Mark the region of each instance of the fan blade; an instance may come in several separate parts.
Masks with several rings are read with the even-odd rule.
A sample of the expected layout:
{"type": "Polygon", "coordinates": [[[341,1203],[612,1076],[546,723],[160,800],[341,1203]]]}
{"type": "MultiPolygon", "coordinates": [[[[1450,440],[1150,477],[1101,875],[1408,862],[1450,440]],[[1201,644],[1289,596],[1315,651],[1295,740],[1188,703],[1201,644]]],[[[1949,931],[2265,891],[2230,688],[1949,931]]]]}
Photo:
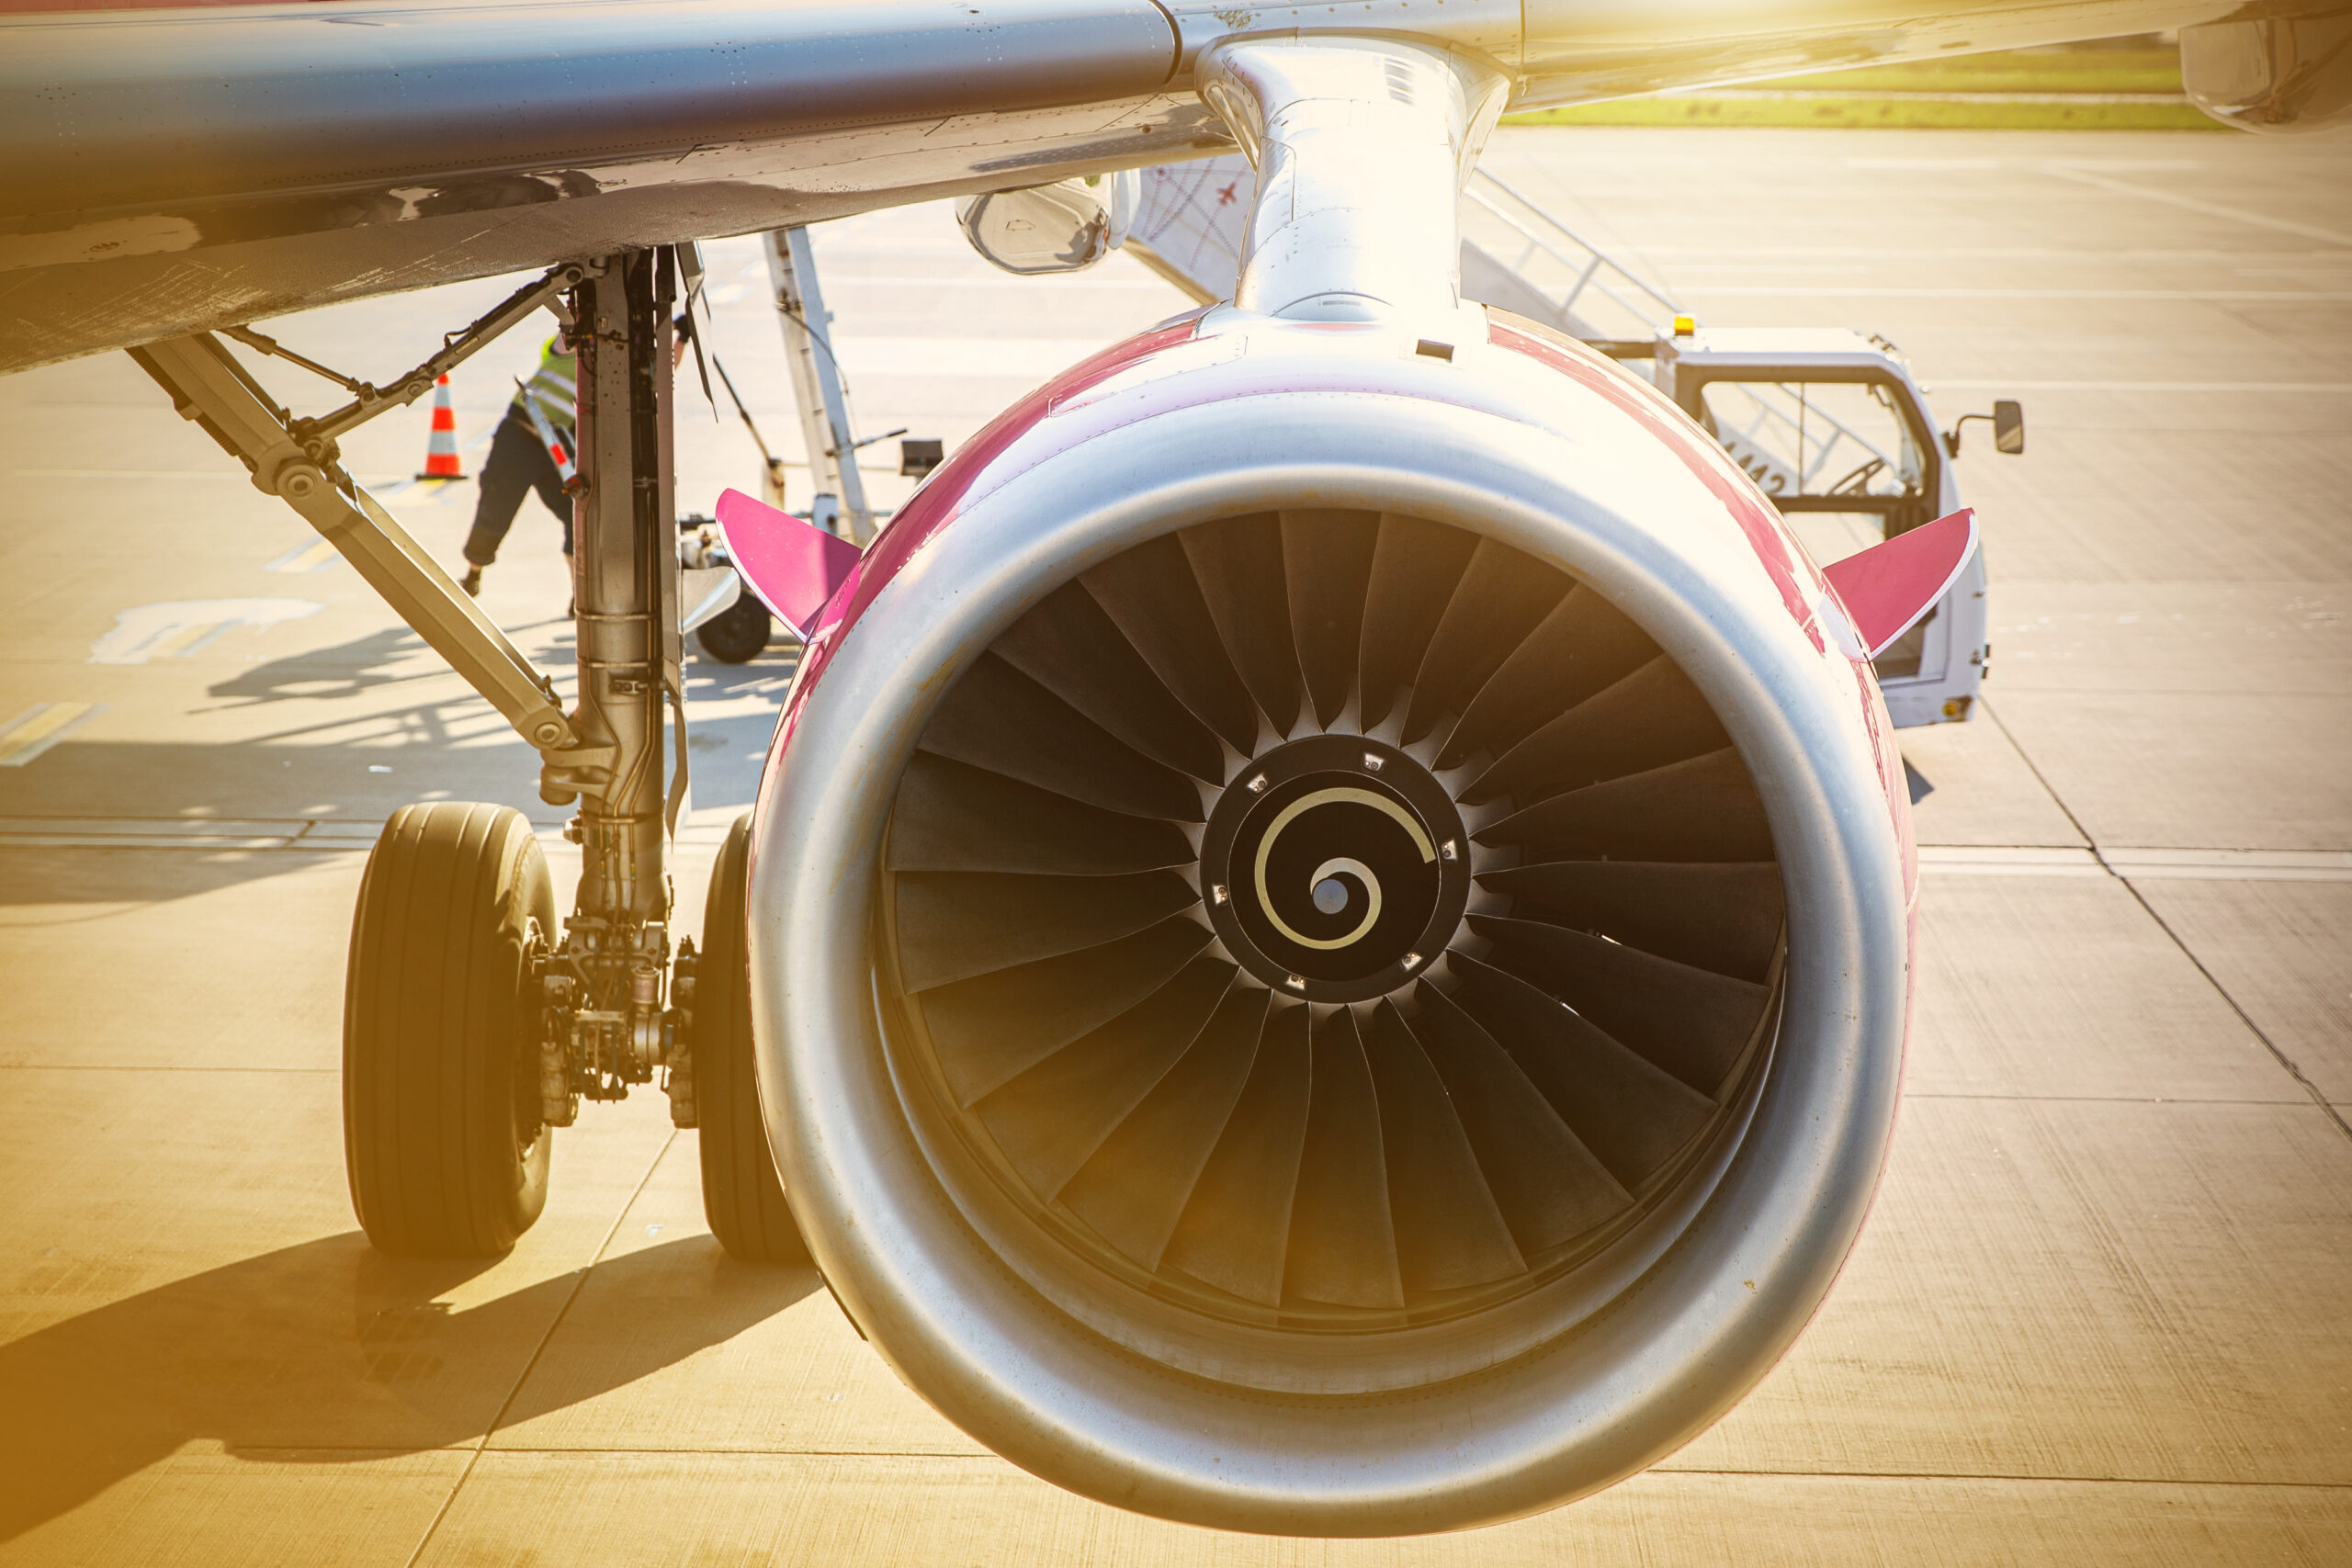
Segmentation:
{"type": "Polygon", "coordinates": [[[1539,801],[1473,835],[1478,843],[1521,845],[1523,861],[1599,856],[1638,861],[1758,862],[1775,858],[1762,807],[1745,767],[1735,750],[1728,749],[1539,801]]]}
{"type": "Polygon", "coordinates": [[[995,640],[990,649],[1117,739],[1159,761],[1212,784],[1224,782],[1224,752],[1215,735],[1184,707],[1160,681],[1082,584],[1071,581],[1047,597],[995,640]]]}
{"type": "Polygon", "coordinates": [[[1429,733],[1444,716],[1463,713],[1482,686],[1567,595],[1573,584],[1565,574],[1534,561],[1519,550],[1490,539],[1480,541],[1450,601],[1419,668],[1402,737],[1408,744],[1429,733]]]}
{"type": "Polygon", "coordinates": [[[1191,864],[1196,854],[1183,832],[1170,823],[1108,812],[964,763],[918,751],[904,774],[894,804],[885,865],[894,872],[922,870],[1108,875],[1191,864]]]}
{"type": "Polygon", "coordinates": [[[1099,945],[1133,934],[1199,901],[1199,895],[1174,872],[1158,871],[1125,876],[1055,876],[951,873],[901,873],[895,879],[894,899],[900,975],[906,989],[915,993],[965,978],[1099,945]]]}
{"type": "Polygon", "coordinates": [[[1556,1113],[1536,1087],[1487,1032],[1425,980],[1414,991],[1420,1010],[1409,1025],[1443,1081],[1493,1196],[1523,1255],[1546,1252],[1604,1223],[1630,1206],[1632,1197],[1556,1113]]]}
{"type": "Polygon", "coordinates": [[[1198,786],[1183,774],[1136,752],[992,653],[985,655],[963,676],[929,722],[919,743],[923,749],[1115,812],[1185,821],[1204,820],[1198,786]]]}
{"type": "Polygon", "coordinates": [[[1163,1256],[1163,1267],[1172,1267],[1228,1293],[1272,1308],[1279,1304],[1295,1190],[1308,1118],[1311,1081],[1308,1008],[1301,1004],[1275,1012],[1263,1026],[1250,1077],[1187,1202],[1163,1256]]]}
{"type": "Polygon", "coordinates": [[[1453,998],[1504,1046],[1566,1122],[1626,1189],[1638,1189],[1706,1125],[1714,1103],[1617,1042],[1566,1006],[1517,977],[1456,953],[1447,954],[1448,970],[1462,982],[1453,998]]]}
{"type": "Polygon", "coordinates": [[[1441,767],[1456,767],[1478,750],[1503,753],[1545,722],[1584,702],[1657,655],[1657,647],[1646,634],[1589,588],[1578,585],[1555,605],[1544,620],[1480,688],[1449,738],[1440,760],[1441,767]]]}
{"type": "Polygon", "coordinates": [[[1432,636],[1477,546],[1476,536],[1465,531],[1417,519],[1383,514],[1363,621],[1360,722],[1367,731],[1386,718],[1399,691],[1416,676],[1432,636]]]}
{"type": "Polygon", "coordinates": [[[1041,1061],[978,1101],[977,1111],[1007,1156],[1037,1193],[1053,1196],[1187,1051],[1224,995],[1237,966],[1205,955],[1194,958],[1170,981],[1132,1009],[1041,1061]]]}
{"type": "Polygon", "coordinates": [[[1383,1000],[1375,1010],[1363,1039],[1378,1095],[1397,1249],[1406,1283],[1416,1292],[1441,1292],[1487,1283],[1525,1271],[1525,1264],[1489,1189],[1441,1078],[1394,1003],[1383,1000]]]}
{"type": "Polygon", "coordinates": [[[1299,670],[1290,628],[1280,531],[1265,516],[1244,516],[1192,526],[1179,535],[1205,603],[1245,684],[1277,733],[1287,735],[1295,725],[1299,711],[1299,670]]]}
{"type": "Polygon", "coordinates": [[[1327,1015],[1312,1031],[1311,1107],[1294,1207],[1283,1285],[1285,1297],[1344,1305],[1400,1308],[1404,1305],[1382,1144],[1380,1109],[1351,1011],[1342,1007],[1327,1015]]]}
{"type": "Polygon", "coordinates": [[[1713,709],[1674,661],[1661,655],[1540,729],[1491,766],[1468,794],[1480,803],[1502,795],[1532,801],[1726,748],[1730,742],[1713,709]]]}
{"type": "Polygon", "coordinates": [[[1356,679],[1363,612],[1379,533],[1378,514],[1347,511],[1290,511],[1280,513],[1283,564],[1297,657],[1318,722],[1328,728],[1343,710],[1356,679]]]}
{"type": "Polygon", "coordinates": [[[1770,993],[1766,987],[1666,960],[1584,933],[1522,920],[1473,915],[1471,928],[1495,943],[1490,962],[1556,996],[1604,1032],[1709,1098],[1714,1097],[1764,1019],[1770,993]]]}
{"type": "Polygon", "coordinates": [[[1760,983],[1767,979],[1781,940],[1785,908],[1779,866],[1772,863],[1731,864],[1577,861],[1516,867],[1483,874],[1480,886],[1511,897],[1514,916],[1605,935],[1625,945],[1690,965],[1760,983]]]}
{"type": "Polygon", "coordinates": [[[960,1106],[967,1107],[1034,1064],[1130,1009],[1162,986],[1213,939],[1208,929],[1180,915],[1115,942],[968,979],[927,992],[918,1000],[938,1059],[960,1106]]]}
{"type": "Polygon", "coordinates": [[[1196,581],[1183,546],[1171,534],[1148,542],[1089,570],[1080,579],[1161,681],[1193,715],[1246,757],[1253,750],[1258,734],[1257,710],[1228,654],[1196,581]]]}
{"type": "Polygon", "coordinates": [[[1122,1253],[1147,1269],[1156,1269],[1250,1074],[1272,994],[1262,987],[1244,985],[1229,988],[1194,1043],[1060,1190],[1060,1200],[1122,1253]]]}

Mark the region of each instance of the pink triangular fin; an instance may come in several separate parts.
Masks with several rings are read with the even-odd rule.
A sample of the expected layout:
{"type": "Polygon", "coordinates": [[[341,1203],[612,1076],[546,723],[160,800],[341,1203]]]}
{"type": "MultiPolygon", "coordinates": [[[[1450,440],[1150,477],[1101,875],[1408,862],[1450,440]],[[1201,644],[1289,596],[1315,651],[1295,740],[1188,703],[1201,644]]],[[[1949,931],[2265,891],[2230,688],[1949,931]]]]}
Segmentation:
{"type": "Polygon", "coordinates": [[[730,557],[748,587],[777,615],[805,637],[824,605],[862,558],[857,547],[786,513],[731,489],[721,494],[715,512],[730,557]]]}
{"type": "Polygon", "coordinates": [[[1965,508],[1826,567],[1824,572],[1848,614],[1867,656],[1875,657],[1926,615],[1957,580],[1977,547],[1977,530],[1972,509],[1965,508]]]}

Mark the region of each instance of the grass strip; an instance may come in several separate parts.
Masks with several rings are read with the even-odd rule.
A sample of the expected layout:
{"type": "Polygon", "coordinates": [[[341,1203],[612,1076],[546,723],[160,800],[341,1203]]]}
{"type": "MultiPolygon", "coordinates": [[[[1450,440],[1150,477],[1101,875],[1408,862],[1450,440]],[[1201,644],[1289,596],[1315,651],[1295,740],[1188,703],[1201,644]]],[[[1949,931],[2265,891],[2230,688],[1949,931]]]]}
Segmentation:
{"type": "Polygon", "coordinates": [[[1876,129],[2134,130],[2217,130],[2226,129],[2187,103],[2037,102],[1893,99],[1860,95],[1820,95],[1769,97],[1715,97],[1697,95],[1625,99],[1507,116],[1504,124],[1521,125],[1693,126],[1876,129]]]}
{"type": "Polygon", "coordinates": [[[1747,85],[1736,90],[1640,96],[1509,116],[1508,124],[1894,129],[2154,130],[2225,130],[2183,98],[2177,48],[2136,46],[2022,50],[1804,74],[1747,85]]]}

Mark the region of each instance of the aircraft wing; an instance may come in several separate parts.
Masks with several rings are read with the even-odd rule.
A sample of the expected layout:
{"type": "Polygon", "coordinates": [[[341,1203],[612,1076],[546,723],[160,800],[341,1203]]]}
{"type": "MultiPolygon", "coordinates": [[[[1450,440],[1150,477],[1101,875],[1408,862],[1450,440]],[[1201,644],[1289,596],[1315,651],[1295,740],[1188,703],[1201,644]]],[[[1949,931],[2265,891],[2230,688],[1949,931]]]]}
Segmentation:
{"type": "Polygon", "coordinates": [[[1921,0],[1716,0],[1670,6],[1541,0],[1396,0],[1363,22],[1329,8],[1120,0],[372,0],[6,16],[0,33],[0,371],[354,298],[537,266],[616,248],[753,231],[948,194],[1001,189],[1231,150],[1223,124],[1192,93],[1192,61],[1217,38],[1344,22],[1412,33],[1501,64],[1518,107],[1972,49],[2004,48],[2208,19],[2230,9],[2213,0],[1974,0],[1953,8],[1921,0]]]}

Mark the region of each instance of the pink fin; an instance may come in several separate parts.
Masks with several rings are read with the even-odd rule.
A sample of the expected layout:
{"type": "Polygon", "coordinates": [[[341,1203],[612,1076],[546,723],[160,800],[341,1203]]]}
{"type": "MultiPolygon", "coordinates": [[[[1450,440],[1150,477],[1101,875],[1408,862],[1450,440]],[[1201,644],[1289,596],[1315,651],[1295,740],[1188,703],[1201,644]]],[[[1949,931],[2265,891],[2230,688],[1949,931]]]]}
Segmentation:
{"type": "Polygon", "coordinates": [[[856,546],[738,491],[723,491],[715,508],[720,530],[738,571],[758,598],[805,638],[821,609],[858,564],[862,554],[856,546]]]}
{"type": "Polygon", "coordinates": [[[1824,568],[1824,572],[1843,605],[1868,656],[1876,657],[1927,614],[1956,581],[1977,547],[1977,530],[1972,509],[1965,508],[1824,568]]]}

